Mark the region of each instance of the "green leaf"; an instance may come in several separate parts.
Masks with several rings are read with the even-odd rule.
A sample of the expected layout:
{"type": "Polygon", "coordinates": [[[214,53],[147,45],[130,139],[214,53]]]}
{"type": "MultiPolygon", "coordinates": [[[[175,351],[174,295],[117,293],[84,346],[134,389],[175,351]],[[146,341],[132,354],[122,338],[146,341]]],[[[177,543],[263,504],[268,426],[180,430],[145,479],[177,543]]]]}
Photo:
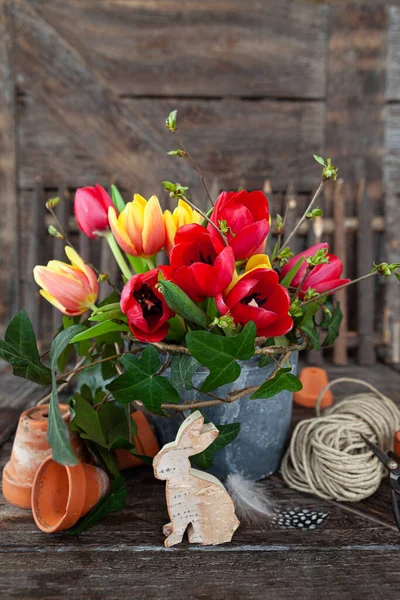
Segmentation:
{"type": "Polygon", "coordinates": [[[125,207],[125,203],[122,196],[117,187],[113,184],[111,186],[111,197],[114,204],[118,212],[122,212],[125,207]]]}
{"type": "Polygon", "coordinates": [[[323,158],[315,154],[313,154],[313,157],[317,162],[323,166],[325,166],[325,162],[323,158]]]}
{"type": "Polygon", "coordinates": [[[250,399],[260,399],[258,398],[266,399],[274,397],[275,395],[284,390],[292,392],[300,391],[302,388],[302,383],[296,376],[290,373],[291,369],[289,368],[281,368],[272,379],[268,380],[260,386],[260,388],[250,396],[250,399]]]}
{"type": "Polygon", "coordinates": [[[179,402],[179,395],[168,379],[164,377],[155,375],[160,368],[160,359],[157,350],[152,346],[147,346],[140,357],[132,355],[124,355],[121,359],[121,363],[127,371],[121,375],[105,387],[113,394],[116,400],[123,403],[128,403],[137,400],[141,400],[147,409],[158,414],[161,412],[161,406],[162,402],[175,403],[179,402]]]}
{"type": "Polygon", "coordinates": [[[159,283],[166,303],[174,312],[185,319],[198,325],[206,329],[208,327],[209,321],[207,316],[187,295],[182,289],[172,282],[164,280],[160,280],[159,283]]]}
{"type": "Polygon", "coordinates": [[[249,322],[237,337],[227,337],[219,336],[207,331],[191,331],[186,336],[186,345],[190,352],[199,362],[210,370],[210,374],[206,378],[201,387],[201,391],[206,392],[214,390],[220,386],[234,381],[239,377],[241,370],[240,366],[236,363],[236,359],[245,360],[250,359],[254,354],[254,345],[256,334],[256,327],[253,322],[249,322]]]}
{"type": "Polygon", "coordinates": [[[198,467],[205,469],[212,467],[215,453],[217,452],[230,443],[236,438],[240,430],[240,423],[231,423],[233,424],[220,425],[216,425],[219,431],[219,435],[209,447],[201,453],[191,457],[198,467]]]}
{"type": "Polygon", "coordinates": [[[303,324],[302,329],[308,338],[309,342],[309,347],[313,348],[315,350],[319,351],[321,348],[320,338],[320,334],[318,328],[314,325],[303,324]]]}
{"type": "Polygon", "coordinates": [[[71,447],[68,426],[61,417],[58,400],[57,382],[55,373],[58,359],[62,353],[71,341],[84,327],[83,325],[75,325],[58,334],[52,343],[49,354],[52,379],[51,400],[50,398],[47,440],[52,449],[52,455],[54,460],[59,463],[65,465],[76,465],[78,461],[71,447]]]}
{"type": "Polygon", "coordinates": [[[109,492],[106,495],[85,517],[78,522],[77,526],[67,531],[71,535],[77,535],[85,531],[94,525],[105,516],[111,513],[120,511],[125,507],[127,492],[125,485],[125,479],[121,476],[117,476],[113,482],[109,492]]]}
{"type": "Polygon", "coordinates": [[[107,442],[102,427],[98,412],[93,407],[88,400],[78,393],[75,393],[72,399],[71,405],[75,413],[72,423],[79,428],[81,437],[85,439],[88,439],[104,447],[107,447],[107,442]]]}
{"type": "Polygon", "coordinates": [[[206,312],[211,321],[213,321],[219,316],[219,312],[216,306],[215,298],[207,298],[206,303],[206,312]]]}
{"type": "Polygon", "coordinates": [[[338,336],[343,315],[338,301],[335,307],[332,312],[332,315],[330,319],[324,319],[328,326],[328,331],[326,336],[321,346],[328,346],[332,344],[338,336]]]}
{"type": "Polygon", "coordinates": [[[6,331],[4,341],[0,339],[0,358],[6,361],[12,366],[14,375],[28,379],[42,385],[48,385],[51,381],[51,373],[50,369],[41,363],[37,347],[36,338],[29,317],[25,311],[21,311],[11,320],[6,331]]]}
{"type": "Polygon", "coordinates": [[[135,257],[130,255],[126,253],[126,256],[128,260],[132,266],[136,274],[139,274],[144,273],[150,270],[148,265],[145,260],[139,257],[135,257]]]}
{"type": "Polygon", "coordinates": [[[285,276],[280,283],[282,285],[286,287],[289,287],[292,281],[301,267],[305,260],[304,256],[300,258],[300,259],[285,276]]]}
{"type": "Polygon", "coordinates": [[[195,358],[189,355],[181,354],[175,354],[172,360],[171,367],[171,374],[170,379],[171,383],[175,389],[180,392],[184,386],[188,390],[192,389],[192,378],[194,374],[199,368],[200,364],[195,358]]]}
{"type": "MultiPolygon", "coordinates": [[[[101,368],[102,376],[105,380],[110,379],[116,376],[117,374],[115,363],[117,359],[114,359],[101,363],[101,368]]],[[[117,353],[116,352],[115,347],[111,345],[105,345],[103,349],[101,354],[102,358],[109,358],[117,353]]]]}
{"type": "Polygon", "coordinates": [[[130,331],[128,326],[124,324],[118,324],[113,321],[109,320],[110,321],[105,321],[84,330],[83,332],[76,335],[72,342],[75,343],[90,339],[106,334],[113,332],[122,332],[120,331],[128,332],[130,331]]]}

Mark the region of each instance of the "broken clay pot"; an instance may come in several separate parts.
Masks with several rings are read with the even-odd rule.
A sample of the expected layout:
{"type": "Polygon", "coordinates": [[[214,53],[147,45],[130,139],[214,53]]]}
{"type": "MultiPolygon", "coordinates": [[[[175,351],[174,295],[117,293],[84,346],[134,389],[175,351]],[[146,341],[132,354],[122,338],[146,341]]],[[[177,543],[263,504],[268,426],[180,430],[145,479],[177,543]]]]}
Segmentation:
{"type": "MultiPolygon", "coordinates": [[[[138,453],[152,458],[159,452],[160,448],[154,433],[146,417],[141,411],[137,410],[131,416],[137,427],[137,435],[133,436],[133,442],[138,453]]],[[[118,449],[116,453],[119,465],[121,471],[143,465],[143,461],[126,450],[118,449]]]]}

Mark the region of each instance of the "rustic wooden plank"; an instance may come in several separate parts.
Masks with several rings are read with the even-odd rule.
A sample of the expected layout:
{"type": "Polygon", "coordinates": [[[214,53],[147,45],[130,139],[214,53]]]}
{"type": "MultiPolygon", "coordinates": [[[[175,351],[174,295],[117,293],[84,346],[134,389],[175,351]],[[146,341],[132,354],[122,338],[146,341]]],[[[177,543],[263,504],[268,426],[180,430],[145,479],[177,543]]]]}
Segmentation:
{"type": "Polygon", "coordinates": [[[340,170],[340,174],[345,182],[344,188],[346,204],[351,204],[354,198],[357,181],[357,166],[360,160],[365,161],[365,170],[368,175],[368,193],[372,201],[382,198],[382,160],[384,144],[384,114],[388,17],[386,7],[378,2],[365,5],[344,5],[344,3],[330,4],[330,32],[328,70],[327,111],[327,125],[326,130],[327,148],[326,153],[340,170]]]}
{"type": "Polygon", "coordinates": [[[157,193],[163,197],[158,182],[164,179],[173,180],[173,165],[180,169],[177,180],[195,187],[196,199],[205,200],[203,189],[199,187],[197,174],[191,171],[187,174],[182,170],[183,160],[170,157],[166,162],[164,152],[176,147],[176,141],[164,130],[165,115],[177,108],[181,135],[203,170],[210,185],[214,178],[219,179],[225,188],[236,189],[243,177],[251,188],[261,187],[268,176],[271,180],[275,190],[284,191],[290,178],[295,184],[298,192],[308,192],[316,186],[316,172],[312,156],[313,152],[322,151],[323,141],[324,106],[322,102],[300,103],[268,100],[252,101],[232,99],[218,100],[196,100],[127,99],[120,102],[132,115],[138,114],[140,122],[151,122],[164,139],[151,157],[153,168],[145,170],[146,186],[135,181],[136,167],[132,164],[129,174],[111,164],[99,165],[97,158],[89,159],[67,135],[59,123],[48,111],[45,104],[36,102],[28,97],[20,97],[21,113],[20,139],[21,153],[20,186],[30,188],[32,179],[41,165],[46,164],[46,183],[57,186],[62,177],[72,187],[91,184],[97,181],[107,187],[114,170],[118,173],[121,187],[144,194],[157,193]],[[293,147],[302,148],[293,161],[293,147]]]}
{"type": "MultiPolygon", "coordinates": [[[[375,362],[375,351],[373,342],[374,336],[375,305],[374,290],[374,279],[368,279],[358,284],[358,325],[359,337],[358,360],[361,365],[373,365],[375,362]]],[[[357,259],[358,275],[361,276],[369,272],[373,264],[374,258],[373,234],[371,230],[370,221],[373,210],[368,192],[368,188],[367,181],[363,183],[359,183],[362,187],[358,196],[358,214],[359,222],[357,259]]]]}
{"type": "Polygon", "coordinates": [[[0,199],[1,215],[0,219],[1,243],[1,251],[3,259],[0,271],[0,320],[9,318],[21,308],[21,286],[19,230],[19,205],[17,189],[17,153],[15,96],[14,75],[14,29],[10,11],[10,4],[8,0],[0,0],[0,7],[0,199]]]}
{"type": "MultiPolygon", "coordinates": [[[[68,235],[68,221],[70,213],[70,203],[68,194],[64,184],[62,182],[58,189],[58,195],[60,198],[60,204],[55,209],[55,213],[63,231],[65,231],[68,235]]],[[[53,238],[53,254],[52,258],[59,261],[66,262],[65,249],[65,242],[57,238],[53,238]]],[[[53,307],[52,311],[53,317],[53,330],[56,331],[60,327],[62,316],[59,310],[53,307]]],[[[57,227],[56,223],[53,224],[57,227]]]]}
{"type": "Polygon", "coordinates": [[[400,101],[400,8],[395,6],[390,6],[388,9],[388,38],[387,61],[387,74],[386,97],[387,101],[400,101]]]}
{"type": "MultiPolygon", "coordinates": [[[[345,277],[347,252],[346,234],[345,225],[345,206],[344,197],[342,191],[343,181],[341,178],[336,182],[333,194],[333,209],[335,222],[333,251],[340,259],[344,267],[342,276],[345,277]]],[[[342,322],[340,328],[340,334],[333,346],[333,362],[337,365],[346,365],[348,360],[347,349],[347,290],[341,290],[336,295],[336,300],[340,303],[343,316],[342,322]]]]}
{"type": "Polygon", "coordinates": [[[35,182],[35,194],[32,200],[30,224],[30,229],[28,241],[28,253],[26,259],[26,264],[24,308],[28,313],[37,337],[41,335],[41,297],[39,292],[39,288],[33,278],[33,270],[36,265],[42,264],[45,259],[43,250],[45,233],[44,223],[45,203],[45,198],[42,179],[37,178],[35,182]]]}
{"type": "MultiPolygon", "coordinates": [[[[14,0],[12,5],[16,28],[16,57],[19,86],[52,112],[74,140],[113,176],[120,173],[131,183],[134,181],[148,185],[144,173],[150,174],[152,165],[149,161],[149,152],[159,149],[165,138],[165,122],[162,136],[153,126],[151,122],[143,122],[132,108],[128,111],[124,105],[118,102],[111,81],[109,87],[104,80],[101,69],[89,68],[77,49],[70,44],[25,0],[14,0]]],[[[170,172],[174,175],[178,170],[176,161],[171,163],[170,172]]],[[[188,168],[183,161],[179,168],[179,174],[185,173],[188,168]]]]}
{"type": "Polygon", "coordinates": [[[276,3],[247,0],[244,8],[242,0],[216,0],[200,3],[196,0],[186,0],[184,4],[176,0],[130,0],[98,1],[94,3],[90,0],[46,2],[38,1],[32,2],[44,18],[74,47],[78,49],[90,68],[100,67],[105,79],[112,82],[114,90],[119,94],[139,96],[221,96],[287,98],[323,98],[325,94],[325,65],[327,29],[327,8],[323,6],[309,6],[284,0],[276,3]]]}
{"type": "MultiPolygon", "coordinates": [[[[386,361],[396,365],[400,364],[400,306],[399,283],[393,276],[386,280],[385,308],[384,309],[384,336],[386,343],[386,361]]],[[[386,228],[385,243],[386,257],[389,263],[396,262],[400,263],[400,243],[399,239],[400,223],[400,196],[393,181],[387,184],[385,199],[386,228]]]]}

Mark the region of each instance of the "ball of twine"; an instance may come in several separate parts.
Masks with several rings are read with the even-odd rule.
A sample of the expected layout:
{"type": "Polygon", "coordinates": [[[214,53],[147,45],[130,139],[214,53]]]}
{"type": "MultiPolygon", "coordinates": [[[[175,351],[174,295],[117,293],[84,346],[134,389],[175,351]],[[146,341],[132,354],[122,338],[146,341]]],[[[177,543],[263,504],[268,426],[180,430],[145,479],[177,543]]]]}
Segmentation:
{"type": "Polygon", "coordinates": [[[392,448],[394,435],[400,428],[400,411],[393,401],[386,397],[373,386],[360,380],[351,378],[339,378],[329,383],[320,394],[316,406],[316,417],[298,423],[293,433],[290,445],[282,461],[281,470],[283,478],[287,485],[300,491],[313,493],[322,498],[354,502],[367,498],[376,491],[386,470],[378,459],[365,443],[360,433],[387,453],[392,448]],[[349,396],[327,410],[320,417],[320,403],[325,392],[333,385],[344,382],[357,383],[369,388],[372,393],[362,393],[349,396]]]}

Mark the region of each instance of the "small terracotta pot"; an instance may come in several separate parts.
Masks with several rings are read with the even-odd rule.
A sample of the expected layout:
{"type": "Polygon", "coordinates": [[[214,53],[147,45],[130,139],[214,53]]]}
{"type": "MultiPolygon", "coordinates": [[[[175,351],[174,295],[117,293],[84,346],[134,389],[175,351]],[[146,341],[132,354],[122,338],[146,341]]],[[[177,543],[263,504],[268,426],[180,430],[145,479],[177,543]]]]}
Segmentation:
{"type": "MultiPolygon", "coordinates": [[[[323,369],[315,367],[307,367],[302,369],[300,376],[300,379],[303,385],[303,389],[294,393],[294,402],[299,405],[306,407],[315,407],[318,398],[322,390],[328,383],[328,377],[326,371],[323,369]]],[[[330,406],[333,402],[333,396],[330,390],[327,390],[324,395],[320,404],[320,407],[324,408],[330,406]]]]}
{"type": "Polygon", "coordinates": [[[394,440],[394,451],[396,455],[400,458],[400,431],[398,431],[395,433],[394,440]]]}
{"type": "MultiPolygon", "coordinates": [[[[140,411],[134,411],[131,416],[137,427],[137,435],[132,438],[138,453],[146,456],[153,457],[159,452],[160,448],[158,442],[152,429],[144,414],[140,411]]],[[[143,461],[126,450],[118,449],[116,453],[119,465],[121,471],[139,466],[144,464],[143,461]]]]}
{"type": "MultiPolygon", "coordinates": [[[[6,501],[21,508],[29,509],[31,505],[31,490],[35,475],[39,466],[52,452],[46,438],[48,427],[48,404],[28,409],[21,414],[15,437],[10,461],[4,466],[2,481],[3,494],[6,501]]],[[[85,457],[85,448],[76,432],[70,432],[71,444],[79,460],[85,457]]],[[[69,406],[61,404],[60,409],[63,420],[68,424],[70,417],[69,406]]]]}
{"type": "Polygon", "coordinates": [[[82,517],[88,513],[105,495],[108,491],[110,486],[108,475],[102,469],[86,463],[80,463],[75,466],[64,466],[54,461],[49,456],[40,466],[35,477],[32,489],[32,510],[35,521],[40,530],[47,533],[69,529],[82,517]]]}

